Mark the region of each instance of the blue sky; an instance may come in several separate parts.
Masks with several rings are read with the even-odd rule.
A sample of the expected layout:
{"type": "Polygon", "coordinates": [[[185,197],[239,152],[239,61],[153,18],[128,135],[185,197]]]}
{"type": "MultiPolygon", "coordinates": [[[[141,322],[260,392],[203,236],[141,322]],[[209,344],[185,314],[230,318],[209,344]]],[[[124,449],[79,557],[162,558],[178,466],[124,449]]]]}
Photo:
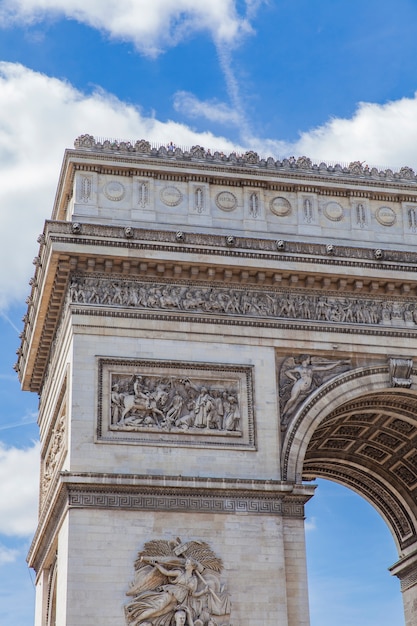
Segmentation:
{"type": "MultiPolygon", "coordinates": [[[[12,368],[32,269],[31,262],[37,251],[36,239],[51,211],[63,152],[80,133],[134,140],[144,137],[152,141],[189,146],[197,144],[221,150],[243,148],[278,157],[304,154],[318,160],[346,162],[357,159],[372,165],[417,168],[417,0],[263,0],[0,0],[0,525],[0,623],[28,626],[33,623],[33,582],[24,562],[36,516],[37,496],[37,396],[21,392],[12,368]]],[[[351,492],[323,481],[308,508],[307,528],[312,626],[390,626],[403,623],[399,584],[385,569],[396,560],[396,548],[384,523],[367,503],[351,492]]]]}

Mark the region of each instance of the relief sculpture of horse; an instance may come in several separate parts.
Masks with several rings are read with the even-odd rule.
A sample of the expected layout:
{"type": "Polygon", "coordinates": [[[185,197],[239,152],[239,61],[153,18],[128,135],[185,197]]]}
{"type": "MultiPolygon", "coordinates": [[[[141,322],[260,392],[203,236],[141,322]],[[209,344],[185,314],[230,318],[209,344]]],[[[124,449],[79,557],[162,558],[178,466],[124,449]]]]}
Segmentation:
{"type": "Polygon", "coordinates": [[[135,416],[141,421],[148,417],[152,418],[154,422],[158,425],[165,419],[165,415],[161,409],[157,407],[165,404],[167,396],[166,392],[162,388],[157,388],[154,392],[150,393],[148,397],[138,397],[133,394],[121,394],[120,403],[122,407],[121,417],[118,422],[118,425],[126,425],[126,417],[128,421],[135,416]]]}

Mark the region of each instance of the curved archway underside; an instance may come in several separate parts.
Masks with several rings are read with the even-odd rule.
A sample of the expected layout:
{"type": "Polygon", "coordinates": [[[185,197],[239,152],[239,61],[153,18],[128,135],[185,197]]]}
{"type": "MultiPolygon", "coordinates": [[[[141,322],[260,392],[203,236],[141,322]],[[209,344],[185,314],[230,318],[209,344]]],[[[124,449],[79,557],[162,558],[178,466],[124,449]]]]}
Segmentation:
{"type": "Polygon", "coordinates": [[[380,513],[390,526],[399,548],[403,549],[417,541],[417,520],[415,515],[417,492],[417,397],[411,392],[393,390],[371,394],[343,404],[329,414],[319,425],[310,439],[303,464],[303,480],[311,480],[317,477],[330,479],[349,487],[367,499],[380,513]]]}

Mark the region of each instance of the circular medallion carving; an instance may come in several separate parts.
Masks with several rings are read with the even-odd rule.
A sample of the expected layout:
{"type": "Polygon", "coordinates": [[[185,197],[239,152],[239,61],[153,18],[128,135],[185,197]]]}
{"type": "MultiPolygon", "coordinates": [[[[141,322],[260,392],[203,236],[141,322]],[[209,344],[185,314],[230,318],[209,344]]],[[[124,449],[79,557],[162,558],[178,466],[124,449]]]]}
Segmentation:
{"type": "Polygon", "coordinates": [[[342,221],[344,214],[343,208],[338,202],[332,201],[325,205],[323,212],[326,218],[332,221],[342,221]]]}
{"type": "Polygon", "coordinates": [[[216,204],[218,208],[224,211],[233,211],[237,206],[237,200],[236,196],[232,193],[228,191],[223,191],[218,193],[216,197],[216,204]]]}
{"type": "Polygon", "coordinates": [[[387,226],[393,226],[397,219],[394,210],[389,207],[383,206],[384,207],[379,207],[376,211],[375,215],[378,222],[382,225],[387,226]]]}
{"type": "Polygon", "coordinates": [[[292,209],[290,202],[286,198],[282,197],[276,197],[271,200],[269,204],[271,212],[280,217],[284,217],[291,213],[292,209]]]}
{"type": "Polygon", "coordinates": [[[165,205],[173,207],[179,205],[184,197],[181,192],[177,187],[173,186],[168,186],[163,188],[160,193],[160,197],[162,201],[165,205]]]}
{"type": "Polygon", "coordinates": [[[125,195],[125,187],[120,182],[116,181],[109,181],[104,187],[104,194],[106,198],[112,201],[119,201],[123,199],[125,195]]]}

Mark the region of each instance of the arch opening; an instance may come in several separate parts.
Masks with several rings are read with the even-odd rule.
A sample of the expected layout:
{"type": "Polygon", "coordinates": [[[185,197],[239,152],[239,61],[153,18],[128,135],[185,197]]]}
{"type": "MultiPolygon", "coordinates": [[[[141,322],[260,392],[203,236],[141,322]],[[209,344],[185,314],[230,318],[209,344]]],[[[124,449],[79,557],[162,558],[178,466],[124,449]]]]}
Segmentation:
{"type": "Polygon", "coordinates": [[[398,561],[388,569],[400,579],[406,626],[415,625],[417,618],[417,394],[413,389],[395,388],[390,387],[386,370],[382,368],[372,370],[358,370],[339,377],[324,385],[308,398],[293,418],[286,431],[283,443],[283,477],[296,483],[318,479],[326,479],[350,489],[372,505],[384,520],[394,540],[398,553],[398,561]]]}
{"type": "Polygon", "coordinates": [[[317,477],[328,479],[350,488],[370,502],[386,521],[392,533],[400,554],[417,541],[415,507],[417,496],[417,399],[414,393],[399,393],[387,390],[362,396],[344,403],[331,411],[317,424],[308,442],[303,462],[302,475],[303,480],[311,480],[317,477]]]}
{"type": "Polygon", "coordinates": [[[387,567],[396,559],[396,546],[387,526],[372,506],[350,489],[328,480],[318,479],[316,493],[306,506],[306,533],[307,569],[309,584],[310,626],[329,626],[336,623],[340,626],[355,624],[359,626],[388,626],[405,624],[399,582],[389,574],[387,567]]]}

